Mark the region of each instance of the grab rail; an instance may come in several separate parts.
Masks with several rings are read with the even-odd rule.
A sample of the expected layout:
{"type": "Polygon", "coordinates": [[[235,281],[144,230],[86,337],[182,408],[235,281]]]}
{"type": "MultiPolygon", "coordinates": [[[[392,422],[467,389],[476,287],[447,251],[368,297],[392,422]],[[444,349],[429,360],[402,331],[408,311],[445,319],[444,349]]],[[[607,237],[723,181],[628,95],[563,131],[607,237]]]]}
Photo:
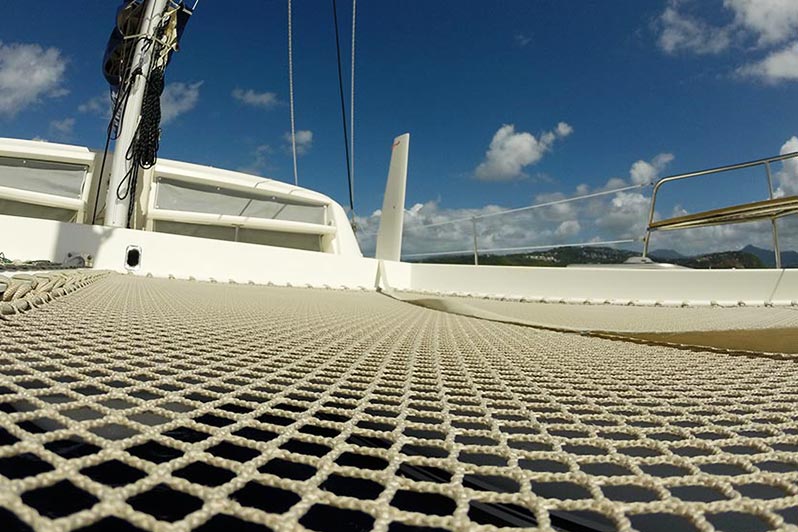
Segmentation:
{"type": "Polygon", "coordinates": [[[198,212],[160,209],[155,209],[148,213],[149,218],[156,221],[170,221],[182,223],[218,226],[248,228],[300,234],[321,235],[334,235],[336,231],[336,226],[279,219],[273,219],[244,216],[217,214],[198,212]]]}
{"type": "Polygon", "coordinates": [[[84,203],[81,199],[15,188],[0,186],[0,199],[5,199],[34,205],[57,208],[79,212],[84,208],[84,203]]]}
{"type": "MultiPolygon", "coordinates": [[[[798,152],[792,152],[787,154],[741,163],[675,175],[662,178],[654,184],[646,231],[643,242],[643,258],[647,257],[651,235],[653,231],[651,227],[654,218],[657,195],[661,187],[666,183],[680,180],[759,166],[765,166],[770,200],[774,195],[770,163],[798,157],[798,152]]],[[[774,244],[774,251],[777,268],[781,268],[781,255],[779,245],[778,231],[775,219],[771,219],[774,244]]]]}

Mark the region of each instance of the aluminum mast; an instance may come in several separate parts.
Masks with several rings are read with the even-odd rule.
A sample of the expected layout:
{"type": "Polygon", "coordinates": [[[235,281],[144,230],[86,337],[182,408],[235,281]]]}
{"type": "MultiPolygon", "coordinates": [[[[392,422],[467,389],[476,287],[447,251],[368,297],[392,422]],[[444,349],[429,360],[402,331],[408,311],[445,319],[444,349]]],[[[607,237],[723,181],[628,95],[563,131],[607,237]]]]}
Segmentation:
{"type": "MultiPolygon", "coordinates": [[[[140,117],[147,79],[145,75],[136,75],[132,82],[119,126],[119,134],[115,144],[112,162],[110,180],[106,198],[105,226],[127,227],[129,205],[134,199],[135,190],[131,190],[122,200],[118,196],[117,191],[131,171],[135,162],[127,159],[127,154],[135,137],[140,117]]],[[[140,68],[143,73],[149,73],[155,48],[152,44],[166,7],[167,0],[145,0],[144,12],[133,53],[128,76],[140,68]]]]}

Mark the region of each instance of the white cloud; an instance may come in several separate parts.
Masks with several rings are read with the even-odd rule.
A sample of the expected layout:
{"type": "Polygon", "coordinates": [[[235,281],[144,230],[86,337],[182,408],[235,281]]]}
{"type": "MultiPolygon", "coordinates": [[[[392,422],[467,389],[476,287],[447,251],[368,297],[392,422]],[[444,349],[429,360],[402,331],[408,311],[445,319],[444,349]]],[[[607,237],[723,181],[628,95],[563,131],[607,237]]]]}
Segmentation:
{"type": "MultiPolygon", "coordinates": [[[[630,176],[632,183],[640,185],[650,183],[657,179],[666,166],[674,159],[674,155],[670,153],[660,153],[650,161],[638,160],[630,167],[630,176]]],[[[621,183],[613,183],[619,185],[621,183]]]]}
{"type": "Polygon", "coordinates": [[[66,63],[59,49],[51,47],[46,49],[36,44],[22,44],[18,43],[4,44],[0,41],[0,116],[13,117],[19,112],[40,101],[44,98],[62,96],[68,92],[62,86],[66,63]]]}
{"type": "Polygon", "coordinates": [[[647,220],[647,215],[650,209],[650,197],[638,192],[619,192],[613,196],[603,214],[595,220],[596,226],[604,230],[606,234],[611,235],[613,239],[626,239],[639,238],[644,234],[647,220]]]}
{"type": "MultiPolygon", "coordinates": [[[[715,26],[690,13],[691,7],[701,5],[697,0],[670,0],[657,21],[660,32],[658,42],[659,46],[668,53],[684,51],[700,54],[718,53],[727,49],[733,44],[741,44],[745,41],[753,39],[760,48],[782,44],[793,38],[798,31],[798,3],[794,0],[724,0],[722,5],[732,17],[732,21],[719,26],[715,26]]],[[[718,19],[725,18],[722,11],[718,19]]]]}
{"type": "Polygon", "coordinates": [[[648,162],[641,160],[639,160],[633,164],[630,170],[630,176],[633,183],[642,184],[651,182],[657,173],[656,169],[648,162]]]}
{"type": "Polygon", "coordinates": [[[522,33],[514,34],[514,40],[517,46],[522,47],[526,47],[532,40],[531,36],[522,33]]]}
{"type": "Polygon", "coordinates": [[[556,133],[559,137],[563,138],[570,135],[573,131],[573,127],[568,124],[564,122],[559,122],[556,128],[556,133]]]}
{"type": "Polygon", "coordinates": [[[664,11],[657,19],[658,43],[661,49],[668,53],[674,53],[682,51],[703,54],[719,53],[734,46],[742,50],[741,55],[766,52],[764,56],[749,61],[735,70],[740,77],[758,78],[771,83],[783,81],[798,80],[798,43],[795,39],[798,32],[798,0],[723,0],[723,5],[732,21],[720,26],[714,26],[690,13],[690,7],[699,5],[698,0],[670,0],[664,11]]]}
{"type": "MultiPolygon", "coordinates": [[[[403,254],[425,253],[435,251],[459,251],[472,249],[473,239],[471,217],[498,212],[504,209],[493,204],[477,208],[451,209],[441,208],[438,201],[429,201],[425,203],[417,203],[405,210],[404,223],[403,254]],[[461,219],[466,221],[430,227],[424,227],[429,224],[437,224],[461,219]]],[[[500,216],[480,220],[477,225],[480,249],[528,245],[531,239],[551,238],[554,232],[551,228],[538,232],[531,221],[536,217],[535,213],[525,212],[513,217],[500,216]]],[[[360,230],[359,239],[364,252],[372,255],[375,246],[376,232],[379,226],[380,212],[376,211],[370,216],[357,218],[356,222],[360,230]]]]}
{"type": "MultiPolygon", "coordinates": [[[[620,178],[615,177],[609,179],[603,188],[605,190],[610,190],[624,187],[629,185],[625,180],[620,178]]],[[[585,187],[588,185],[580,185],[585,187]]]]}
{"type": "Polygon", "coordinates": [[[262,175],[269,163],[269,157],[273,151],[271,147],[265,143],[256,147],[253,152],[253,160],[248,164],[238,168],[238,171],[245,173],[256,175],[262,175]]]}
{"type": "Polygon", "coordinates": [[[731,42],[728,28],[714,27],[697,18],[684,13],[679,10],[681,3],[675,0],[671,0],[668,6],[658,19],[658,24],[661,30],[658,41],[660,48],[668,53],[675,53],[681,51],[687,51],[699,54],[716,54],[726,49],[731,42]]]}
{"type": "MultiPolygon", "coordinates": [[[[313,132],[309,130],[296,130],[295,135],[296,147],[298,155],[304,155],[311,149],[313,141],[313,132]]],[[[286,132],[283,137],[286,143],[285,149],[289,152],[291,152],[291,132],[286,132]]]]}
{"type": "Polygon", "coordinates": [[[555,233],[558,236],[573,236],[577,234],[581,231],[581,226],[578,220],[568,220],[561,223],[556,230],[555,233]]]}
{"type": "Polygon", "coordinates": [[[504,124],[494,135],[485,156],[485,160],[476,167],[475,174],[476,179],[488,181],[507,181],[527,177],[523,169],[538,162],[558,138],[563,138],[573,133],[573,128],[565,122],[560,122],[553,131],[545,132],[538,138],[527,132],[516,132],[513,124],[504,124]]]}
{"type": "Polygon", "coordinates": [[[275,92],[257,92],[251,89],[244,90],[239,88],[235,88],[232,93],[232,97],[244,104],[255,107],[268,108],[274,107],[280,103],[275,92]]]}
{"type": "Polygon", "coordinates": [[[198,104],[200,88],[204,81],[201,81],[189,84],[179,82],[174,82],[166,85],[160,99],[161,107],[162,124],[167,124],[181,115],[193,109],[198,104]]]}
{"type": "Polygon", "coordinates": [[[575,204],[570,202],[560,202],[568,197],[559,191],[555,193],[551,193],[539,194],[534,197],[533,204],[539,204],[559,202],[546,208],[547,212],[547,218],[553,221],[559,221],[573,219],[576,215],[575,204]]]}
{"type": "Polygon", "coordinates": [[[54,137],[63,139],[65,140],[71,138],[74,132],[74,126],[76,122],[75,118],[69,117],[62,120],[55,120],[51,121],[49,127],[50,135],[54,137]]]}
{"type": "Polygon", "coordinates": [[[90,99],[78,106],[78,111],[81,113],[93,114],[105,118],[110,118],[112,107],[112,103],[108,94],[101,94],[90,99]]]}
{"type": "Polygon", "coordinates": [[[772,52],[763,59],[757,62],[752,63],[739,68],[737,72],[743,76],[759,78],[770,83],[775,83],[783,81],[798,80],[798,41],[783,49],[772,52]]]}
{"type": "Polygon", "coordinates": [[[755,35],[759,45],[767,45],[778,44],[794,37],[798,29],[798,3],[794,0],[724,0],[724,6],[734,12],[736,24],[745,28],[755,35]]]}
{"type": "MultiPolygon", "coordinates": [[[[798,158],[791,158],[783,161],[782,169],[775,176],[778,187],[777,192],[778,196],[798,195],[798,158]]],[[[783,144],[780,150],[781,155],[798,152],[798,137],[793,136],[783,144]]]]}

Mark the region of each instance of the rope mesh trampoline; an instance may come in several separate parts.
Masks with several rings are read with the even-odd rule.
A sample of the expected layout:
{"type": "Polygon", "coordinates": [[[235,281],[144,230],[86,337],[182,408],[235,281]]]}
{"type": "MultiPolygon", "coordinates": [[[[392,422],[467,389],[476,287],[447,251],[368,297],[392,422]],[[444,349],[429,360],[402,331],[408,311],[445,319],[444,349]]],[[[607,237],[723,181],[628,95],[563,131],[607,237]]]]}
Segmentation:
{"type": "Polygon", "coordinates": [[[0,320],[0,523],[5,529],[70,530],[218,530],[488,530],[530,528],[576,530],[768,530],[798,525],[798,367],[792,359],[738,356],[608,340],[465,317],[402,303],[376,293],[207,283],[98,274],[69,293],[0,320]]]}

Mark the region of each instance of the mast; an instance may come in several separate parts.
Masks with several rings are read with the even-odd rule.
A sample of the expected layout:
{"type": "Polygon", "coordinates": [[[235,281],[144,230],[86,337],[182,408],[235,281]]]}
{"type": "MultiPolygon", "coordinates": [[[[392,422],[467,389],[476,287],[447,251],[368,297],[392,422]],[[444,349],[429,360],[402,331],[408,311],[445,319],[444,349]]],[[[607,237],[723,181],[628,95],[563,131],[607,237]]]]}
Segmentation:
{"type": "Polygon", "coordinates": [[[160,24],[168,0],[145,0],[144,11],[132,58],[130,72],[135,72],[140,69],[141,74],[128,74],[134,76],[127,97],[119,127],[119,134],[115,144],[112,161],[110,180],[106,198],[105,225],[116,227],[127,227],[130,202],[134,200],[135,190],[131,190],[125,194],[120,193],[129,187],[132,173],[137,172],[134,161],[127,156],[135,137],[140,118],[147,78],[156,48],[153,43],[156,31],[160,24]]]}

